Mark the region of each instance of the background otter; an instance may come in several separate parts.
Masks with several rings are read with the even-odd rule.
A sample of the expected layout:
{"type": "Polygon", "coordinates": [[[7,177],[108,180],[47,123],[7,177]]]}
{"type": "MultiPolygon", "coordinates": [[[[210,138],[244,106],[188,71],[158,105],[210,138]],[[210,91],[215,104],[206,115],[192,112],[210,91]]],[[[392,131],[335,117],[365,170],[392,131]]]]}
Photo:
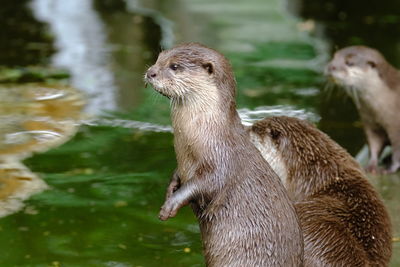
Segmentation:
{"type": "Polygon", "coordinates": [[[378,195],[364,176],[359,164],[342,148],[327,136],[309,123],[295,118],[283,117],[271,117],[256,123],[249,129],[253,143],[257,145],[265,158],[282,179],[289,194],[294,202],[300,219],[305,243],[304,260],[305,266],[388,266],[392,251],[390,219],[386,210],[378,195]]]}
{"type": "Polygon", "coordinates": [[[193,201],[200,227],[207,266],[302,266],[303,256],[303,241],[298,219],[293,206],[282,184],[277,176],[252,143],[247,132],[241,122],[236,110],[235,98],[236,86],[230,65],[224,56],[213,50],[199,44],[185,44],[163,52],[159,56],[156,63],[147,71],[146,78],[157,91],[171,99],[172,107],[172,120],[174,131],[174,142],[178,165],[177,173],[180,178],[180,186],[165,202],[160,212],[160,218],[164,220],[174,216],[181,207],[193,201]]]}
{"type": "Polygon", "coordinates": [[[400,166],[400,120],[397,118],[400,111],[400,73],[391,65],[386,60],[377,50],[363,46],[352,46],[337,51],[326,69],[326,73],[333,78],[333,80],[344,87],[355,103],[359,112],[363,124],[369,147],[370,153],[370,159],[366,169],[370,172],[378,172],[378,162],[380,154],[385,146],[391,144],[392,146],[392,159],[391,164],[387,171],[394,172],[398,170],[400,166]]]}

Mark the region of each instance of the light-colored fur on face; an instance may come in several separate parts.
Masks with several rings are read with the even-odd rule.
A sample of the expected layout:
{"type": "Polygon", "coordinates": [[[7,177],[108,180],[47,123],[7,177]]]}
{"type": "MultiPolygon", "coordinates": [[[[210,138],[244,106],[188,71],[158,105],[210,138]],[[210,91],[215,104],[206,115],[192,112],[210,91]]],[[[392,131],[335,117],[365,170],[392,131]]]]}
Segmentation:
{"type": "Polygon", "coordinates": [[[369,84],[371,81],[375,83],[379,80],[379,76],[378,76],[376,71],[370,68],[365,69],[358,66],[348,66],[338,70],[331,71],[330,74],[338,84],[347,87],[354,87],[357,89],[362,90],[364,86],[369,84]]]}
{"type": "Polygon", "coordinates": [[[362,100],[366,98],[370,99],[378,96],[380,92],[379,93],[379,88],[388,88],[383,82],[376,70],[370,67],[364,68],[357,66],[349,66],[342,69],[331,71],[330,74],[336,83],[340,85],[345,89],[347,94],[352,98],[357,107],[359,107],[362,100]]]}
{"type": "Polygon", "coordinates": [[[287,167],[281,153],[277,148],[273,141],[268,136],[264,136],[263,138],[259,135],[251,131],[250,134],[250,138],[252,142],[261,153],[263,157],[269,164],[277,175],[278,175],[285,187],[287,187],[287,167]]]}
{"type": "Polygon", "coordinates": [[[231,68],[229,62],[219,53],[211,49],[194,43],[178,46],[173,49],[161,52],[156,62],[146,73],[145,81],[153,85],[154,89],[171,99],[173,108],[180,108],[186,106],[191,113],[202,112],[208,112],[211,108],[214,112],[224,99],[231,99],[235,94],[235,88],[234,79],[231,73],[231,68]],[[231,84],[225,85],[226,82],[231,84]]]}
{"type": "Polygon", "coordinates": [[[158,69],[158,75],[150,81],[155,90],[170,98],[173,106],[180,105],[189,105],[193,108],[205,110],[210,107],[218,103],[218,94],[216,85],[210,76],[213,74],[208,74],[205,70],[195,66],[187,65],[179,65],[185,69],[174,71],[168,66],[174,63],[169,60],[163,64],[157,61],[154,67],[158,69]]]}

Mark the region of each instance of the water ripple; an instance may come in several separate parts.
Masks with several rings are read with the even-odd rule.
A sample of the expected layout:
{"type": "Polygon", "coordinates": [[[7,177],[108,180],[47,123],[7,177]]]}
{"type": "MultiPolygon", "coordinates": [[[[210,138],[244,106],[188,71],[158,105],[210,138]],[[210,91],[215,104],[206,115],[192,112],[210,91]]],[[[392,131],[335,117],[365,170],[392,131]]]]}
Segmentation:
{"type": "Polygon", "coordinates": [[[58,0],[34,0],[32,3],[32,8],[37,18],[48,23],[55,37],[55,44],[58,51],[53,58],[54,65],[67,69],[71,72],[72,84],[75,87],[83,90],[90,99],[85,108],[87,112],[94,114],[101,113],[102,110],[114,110],[117,106],[116,101],[114,75],[111,71],[109,65],[110,60],[109,56],[109,52],[106,47],[106,36],[103,24],[98,15],[94,10],[92,0],[70,0],[66,1],[58,0]]]}
{"type": "MultiPolygon", "coordinates": [[[[317,114],[307,110],[303,109],[296,109],[289,106],[284,106],[279,105],[275,106],[262,106],[252,110],[245,108],[237,110],[242,121],[243,125],[248,126],[252,125],[253,123],[266,117],[277,116],[289,116],[311,121],[313,122],[317,122],[321,119],[317,114]]],[[[172,126],[167,125],[163,125],[147,122],[129,120],[108,118],[96,118],[88,120],[83,120],[81,123],[85,125],[92,126],[97,126],[118,127],[131,129],[135,129],[144,131],[157,132],[173,132],[172,126]]]]}
{"type": "Polygon", "coordinates": [[[279,116],[284,116],[295,117],[300,119],[307,120],[314,122],[318,122],[321,118],[316,113],[302,109],[295,109],[294,107],[288,106],[277,105],[275,106],[265,106],[257,107],[256,109],[252,110],[245,108],[238,110],[239,114],[244,125],[249,126],[253,124],[257,121],[262,119],[266,117],[279,116]]]}

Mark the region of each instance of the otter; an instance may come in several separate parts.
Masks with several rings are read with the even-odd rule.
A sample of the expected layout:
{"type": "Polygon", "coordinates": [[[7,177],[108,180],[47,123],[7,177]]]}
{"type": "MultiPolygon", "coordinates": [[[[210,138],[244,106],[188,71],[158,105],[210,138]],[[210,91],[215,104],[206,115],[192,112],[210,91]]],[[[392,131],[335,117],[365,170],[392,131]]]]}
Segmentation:
{"type": "Polygon", "coordinates": [[[289,195],[295,204],[299,216],[304,238],[304,266],[388,266],[392,250],[390,218],[385,207],[378,194],[365,177],[359,164],[341,147],[325,134],[310,123],[299,119],[287,117],[271,117],[257,122],[249,129],[251,140],[259,149],[264,157],[283,181],[289,195]]]}
{"type": "Polygon", "coordinates": [[[367,172],[378,173],[382,171],[378,167],[379,158],[385,146],[392,145],[391,165],[385,171],[391,173],[396,172],[400,166],[400,120],[397,118],[400,111],[400,72],[387,62],[380,52],[374,49],[363,46],[352,46],[338,50],[326,68],[326,73],[332,80],[345,88],[347,92],[353,99],[360,115],[370,152],[370,158],[366,168],[367,172]]]}
{"type": "Polygon", "coordinates": [[[231,67],[227,59],[217,51],[197,43],[188,43],[161,52],[155,64],[149,68],[144,78],[154,89],[171,100],[171,114],[174,133],[174,144],[178,166],[174,177],[179,177],[179,183],[174,183],[170,186],[174,191],[166,200],[160,211],[159,217],[162,221],[175,216],[180,208],[190,203],[199,222],[206,264],[211,267],[258,266],[303,266],[303,239],[295,209],[278,177],[253,144],[237,113],[235,100],[236,84],[231,67]]]}

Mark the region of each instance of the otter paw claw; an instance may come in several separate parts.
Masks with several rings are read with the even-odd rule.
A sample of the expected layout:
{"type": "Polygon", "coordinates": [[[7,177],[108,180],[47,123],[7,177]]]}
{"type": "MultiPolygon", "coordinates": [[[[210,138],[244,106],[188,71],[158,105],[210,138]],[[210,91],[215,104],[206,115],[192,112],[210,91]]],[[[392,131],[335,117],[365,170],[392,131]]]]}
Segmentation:
{"type": "Polygon", "coordinates": [[[174,208],[172,204],[166,203],[161,208],[159,215],[159,219],[163,221],[165,221],[175,216],[177,212],[177,208],[174,208]]]}
{"type": "Polygon", "coordinates": [[[180,187],[178,183],[174,183],[174,182],[170,184],[167,189],[166,196],[166,200],[168,200],[179,188],[180,187]]]}
{"type": "Polygon", "coordinates": [[[366,172],[371,174],[374,175],[378,175],[383,173],[383,170],[378,167],[379,166],[373,165],[368,165],[365,169],[366,172]]]}

